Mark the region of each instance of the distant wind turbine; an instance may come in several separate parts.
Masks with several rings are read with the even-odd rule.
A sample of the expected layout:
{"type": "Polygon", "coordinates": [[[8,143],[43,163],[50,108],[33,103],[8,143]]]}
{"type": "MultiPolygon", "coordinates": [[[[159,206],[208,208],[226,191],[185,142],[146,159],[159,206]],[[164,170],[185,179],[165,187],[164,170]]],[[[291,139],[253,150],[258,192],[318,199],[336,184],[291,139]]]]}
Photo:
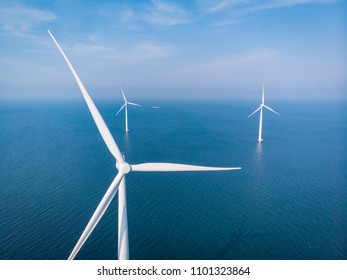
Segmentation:
{"type": "Polygon", "coordinates": [[[103,119],[84,86],[75,70],[62,49],[49,30],[49,34],[61,53],[69,67],[79,87],[88,107],[100,133],[109,150],[116,160],[116,166],[118,172],[115,178],[109,187],[78,241],[68,259],[74,259],[77,254],[92,232],[100,220],[107,209],[119,188],[118,203],[118,259],[129,259],[128,230],[126,196],[126,186],[125,175],[132,171],[135,172],[150,172],[154,171],[163,172],[188,171],[206,171],[229,170],[233,170],[242,169],[239,167],[212,167],[170,163],[147,163],[131,165],[126,162],[108,128],[103,119]]]}
{"type": "Polygon", "coordinates": [[[258,142],[261,143],[263,141],[262,136],[262,125],[263,107],[264,107],[278,115],[279,115],[278,113],[269,107],[264,104],[264,85],[263,85],[262,102],[260,105],[260,107],[256,109],[253,113],[248,116],[249,117],[251,116],[259,110],[260,110],[260,116],[259,129],[259,133],[258,142]]]}
{"type": "Polygon", "coordinates": [[[139,106],[143,106],[135,103],[129,102],[128,102],[122,89],[122,87],[120,87],[123,97],[125,103],[123,105],[119,110],[116,115],[116,116],[121,112],[124,107],[125,109],[125,122],[126,132],[128,132],[129,131],[128,126],[128,104],[130,105],[139,106]]]}

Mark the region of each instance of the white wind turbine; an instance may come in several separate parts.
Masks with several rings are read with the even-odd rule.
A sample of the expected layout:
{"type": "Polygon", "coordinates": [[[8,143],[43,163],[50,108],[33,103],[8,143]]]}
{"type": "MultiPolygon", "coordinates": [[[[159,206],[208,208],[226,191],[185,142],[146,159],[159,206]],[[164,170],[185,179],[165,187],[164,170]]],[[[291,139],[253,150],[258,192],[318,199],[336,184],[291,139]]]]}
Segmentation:
{"type": "Polygon", "coordinates": [[[118,172],[115,178],[109,187],[78,241],[68,259],[74,259],[77,254],[96,226],[109,206],[117,191],[119,188],[118,200],[118,259],[129,259],[128,231],[126,197],[126,192],[125,175],[132,171],[135,172],[150,172],[154,171],[163,172],[188,171],[206,171],[229,170],[233,170],[242,169],[239,167],[212,167],[170,163],[147,163],[131,165],[126,162],[108,128],[84,86],[75,70],[56,40],[48,30],[49,34],[61,53],[69,67],[80,89],[99,131],[109,150],[116,160],[116,166],[118,172]]]}
{"type": "Polygon", "coordinates": [[[258,142],[261,143],[263,141],[262,136],[262,123],[263,107],[264,107],[278,115],[279,115],[278,113],[269,107],[264,104],[264,85],[263,85],[262,102],[260,105],[260,107],[256,109],[253,113],[248,116],[249,117],[251,116],[259,110],[260,110],[260,116],[259,129],[259,133],[258,142]]]}
{"type": "Polygon", "coordinates": [[[123,97],[125,103],[123,105],[119,110],[116,115],[116,116],[121,112],[124,107],[125,109],[125,122],[126,132],[128,132],[129,131],[128,126],[128,103],[129,105],[140,106],[140,107],[143,106],[135,103],[129,102],[128,102],[122,89],[122,87],[120,87],[123,97]]]}

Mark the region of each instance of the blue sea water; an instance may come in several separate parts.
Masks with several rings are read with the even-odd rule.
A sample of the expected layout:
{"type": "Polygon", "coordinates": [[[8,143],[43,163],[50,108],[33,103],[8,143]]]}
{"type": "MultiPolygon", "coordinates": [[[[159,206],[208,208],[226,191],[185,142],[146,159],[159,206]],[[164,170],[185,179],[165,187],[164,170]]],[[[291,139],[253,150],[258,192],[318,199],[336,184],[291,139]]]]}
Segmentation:
{"type": "MultiPolygon", "coordinates": [[[[271,102],[270,106],[280,113],[280,117],[268,111],[264,111],[263,144],[257,144],[259,115],[246,118],[258,105],[258,101],[191,102],[163,101],[150,104],[147,100],[146,106],[129,108],[129,135],[124,134],[124,114],[114,117],[118,108],[111,102],[97,102],[98,107],[128,163],[157,162],[172,162],[216,166],[241,166],[243,170],[230,172],[164,173],[131,173],[127,178],[127,191],[130,255],[134,259],[347,259],[347,153],[346,149],[347,133],[346,102],[271,102]],[[150,105],[159,105],[160,109],[152,109],[150,105]]],[[[0,104],[0,230],[0,259],[66,259],[117,172],[115,162],[99,134],[83,99],[72,102],[4,102],[0,104]]],[[[114,199],[104,216],[78,255],[76,259],[117,259],[117,199],[114,199]]]]}

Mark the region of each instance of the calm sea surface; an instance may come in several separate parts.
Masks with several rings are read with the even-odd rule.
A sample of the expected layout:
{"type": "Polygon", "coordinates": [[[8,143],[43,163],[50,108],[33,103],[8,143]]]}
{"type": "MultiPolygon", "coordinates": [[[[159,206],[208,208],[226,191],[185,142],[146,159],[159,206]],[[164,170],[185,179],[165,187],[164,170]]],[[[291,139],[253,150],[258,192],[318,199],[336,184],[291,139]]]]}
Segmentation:
{"type": "MultiPolygon", "coordinates": [[[[259,115],[246,117],[257,108],[258,101],[243,102],[229,101],[217,103],[169,102],[165,101],[140,107],[129,107],[129,135],[124,134],[124,114],[114,117],[121,103],[96,102],[100,111],[129,163],[155,162],[174,162],[215,166],[242,166],[242,171],[182,173],[132,173],[127,176],[127,191],[130,255],[131,259],[347,259],[347,105],[340,102],[269,102],[269,106],[279,112],[280,116],[264,111],[263,144],[257,144],[259,115]],[[150,105],[159,105],[160,109],[152,109],[150,105]]],[[[36,103],[4,102],[0,104],[0,259],[66,259],[116,174],[115,163],[97,130],[84,101],[80,100],[75,102],[42,102],[36,103]]],[[[117,196],[78,255],[76,259],[117,259],[117,200],[117,196]]]]}

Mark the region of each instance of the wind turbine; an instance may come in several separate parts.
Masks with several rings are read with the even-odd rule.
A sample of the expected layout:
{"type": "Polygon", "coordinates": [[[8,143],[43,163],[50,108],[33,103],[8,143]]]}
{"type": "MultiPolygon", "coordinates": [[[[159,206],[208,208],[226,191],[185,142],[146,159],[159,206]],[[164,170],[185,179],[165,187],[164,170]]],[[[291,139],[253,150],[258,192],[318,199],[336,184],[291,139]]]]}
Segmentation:
{"type": "Polygon", "coordinates": [[[129,105],[140,106],[140,107],[143,106],[135,103],[129,102],[128,102],[122,89],[122,87],[120,87],[123,97],[125,103],[123,105],[119,110],[116,115],[116,116],[121,112],[124,107],[125,109],[125,118],[126,134],[129,131],[128,126],[128,112],[127,114],[128,108],[128,103],[129,105]]]}
{"type": "Polygon", "coordinates": [[[164,163],[158,162],[154,163],[130,164],[126,162],[108,128],[94,103],[88,93],[78,75],[62,49],[48,29],[49,34],[61,53],[69,67],[79,87],[99,131],[109,150],[116,160],[116,168],[118,169],[118,173],[109,187],[91,218],[69,257],[69,260],[74,259],[77,254],[92,232],[100,220],[110,204],[116,193],[119,189],[118,216],[118,259],[129,259],[128,228],[127,217],[126,194],[126,185],[125,176],[130,172],[150,172],[154,171],[163,172],[192,171],[206,171],[229,170],[233,170],[242,169],[239,167],[212,167],[191,165],[172,163],[164,163]]]}
{"type": "Polygon", "coordinates": [[[263,86],[262,99],[262,103],[261,103],[259,108],[258,108],[251,114],[248,117],[252,116],[255,113],[259,110],[260,110],[260,116],[259,129],[259,133],[258,142],[261,143],[263,141],[262,136],[262,125],[263,107],[264,107],[278,115],[279,115],[278,113],[269,107],[264,104],[264,84],[263,86]]]}

